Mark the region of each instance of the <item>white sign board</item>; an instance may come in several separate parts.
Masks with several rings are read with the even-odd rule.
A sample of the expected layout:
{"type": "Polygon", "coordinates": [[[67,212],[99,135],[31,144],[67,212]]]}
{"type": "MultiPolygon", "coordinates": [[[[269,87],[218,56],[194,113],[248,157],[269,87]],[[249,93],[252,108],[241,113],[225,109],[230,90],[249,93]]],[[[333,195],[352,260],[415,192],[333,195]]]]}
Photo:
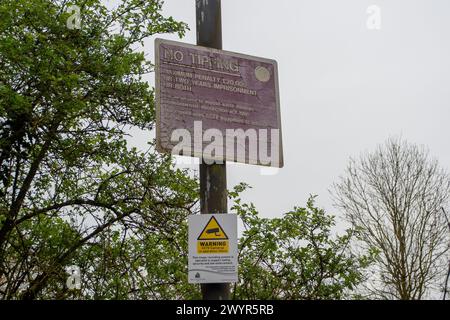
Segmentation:
{"type": "Polygon", "coordinates": [[[189,224],[189,250],[188,273],[189,283],[224,283],[237,282],[238,278],[238,261],[237,238],[237,216],[234,214],[204,214],[200,215],[190,215],[188,220],[189,224]]]}

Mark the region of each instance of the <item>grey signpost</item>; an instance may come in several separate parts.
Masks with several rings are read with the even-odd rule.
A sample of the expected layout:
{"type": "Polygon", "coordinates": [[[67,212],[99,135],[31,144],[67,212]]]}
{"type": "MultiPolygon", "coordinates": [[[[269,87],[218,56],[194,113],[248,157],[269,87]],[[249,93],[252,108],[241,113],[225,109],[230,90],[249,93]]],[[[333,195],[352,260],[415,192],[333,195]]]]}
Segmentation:
{"type": "MultiPolygon", "coordinates": [[[[207,164],[201,161],[200,166],[200,194],[201,214],[222,213],[227,213],[227,196],[226,161],[221,164],[207,164]]],[[[221,0],[196,0],[197,44],[201,46],[222,49],[221,11],[221,0]]],[[[201,285],[202,295],[204,300],[228,300],[230,296],[230,285],[227,283],[210,283],[201,285]]]]}

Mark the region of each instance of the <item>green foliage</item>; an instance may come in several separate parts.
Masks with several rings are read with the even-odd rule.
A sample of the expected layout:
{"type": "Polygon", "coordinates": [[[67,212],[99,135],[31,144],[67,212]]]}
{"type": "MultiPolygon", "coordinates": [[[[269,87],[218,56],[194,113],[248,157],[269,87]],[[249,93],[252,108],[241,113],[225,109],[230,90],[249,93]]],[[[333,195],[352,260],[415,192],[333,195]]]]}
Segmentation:
{"type": "MultiPolygon", "coordinates": [[[[315,206],[315,196],[309,199],[305,208],[296,208],[279,218],[268,219],[261,218],[253,205],[243,203],[238,195],[249,186],[242,183],[229,192],[234,204],[233,209],[239,216],[244,224],[245,230],[239,240],[239,281],[232,289],[232,299],[340,299],[357,297],[355,289],[364,279],[364,270],[374,261],[375,253],[363,255],[350,252],[350,244],[356,235],[355,231],[349,230],[341,236],[332,237],[332,229],[335,225],[334,218],[315,206]]],[[[102,282],[97,276],[103,274],[103,268],[108,268],[108,274],[119,275],[115,281],[111,277],[103,279],[102,285],[96,285],[104,290],[101,295],[91,296],[84,291],[84,298],[127,298],[150,299],[201,299],[200,286],[187,284],[187,225],[185,219],[171,229],[165,231],[164,235],[149,234],[139,242],[134,239],[126,240],[112,237],[107,241],[107,249],[100,247],[92,247],[80,257],[87,261],[96,260],[96,269],[89,272],[84,278],[84,288],[91,288],[93,279],[102,282]],[[103,257],[106,252],[112,256],[105,261],[103,257]]],[[[79,265],[86,265],[80,261],[79,265]]]]}
{"type": "MultiPolygon", "coordinates": [[[[117,246],[116,234],[119,239],[134,240],[138,245],[150,234],[161,234],[161,230],[171,228],[195,208],[198,186],[186,173],[174,168],[170,157],[157,155],[151,143],[147,152],[130,148],[127,142],[129,128],[148,130],[153,128],[155,114],[153,92],[143,77],[153,69],[139,49],[145,39],[154,34],[174,32],[182,36],[187,26],[161,14],[162,0],[123,0],[116,8],[107,8],[104,1],[92,0],[1,0],[0,5],[0,298],[62,298],[72,296],[65,287],[66,267],[77,263],[84,264],[84,271],[97,270],[98,259],[86,259],[93,256],[99,257],[100,250],[111,248],[114,257],[128,251],[117,246]],[[69,5],[79,5],[82,21],[80,29],[70,29],[66,25],[73,12],[68,12],[69,5]]],[[[112,294],[97,283],[81,295],[87,297],[124,297],[124,292],[112,294]]],[[[121,274],[100,274],[108,283],[121,274]]],[[[108,270],[105,259],[102,270],[108,270]]]]}
{"type": "Polygon", "coordinates": [[[305,208],[298,207],[279,218],[268,219],[259,217],[255,207],[251,204],[242,204],[237,194],[245,189],[247,185],[240,185],[235,191],[230,193],[236,203],[232,209],[236,210],[243,222],[245,230],[239,242],[239,264],[240,283],[235,286],[234,298],[239,299],[340,299],[350,297],[353,289],[364,280],[364,270],[373,260],[373,255],[358,255],[350,252],[350,242],[355,235],[355,230],[347,230],[345,234],[337,237],[332,237],[332,229],[335,225],[334,218],[315,206],[315,197],[310,197],[305,208]]]}
{"type": "MultiPolygon", "coordinates": [[[[242,183],[229,193],[234,203],[233,209],[243,221],[245,230],[239,240],[239,282],[232,289],[232,299],[331,299],[362,298],[355,293],[355,289],[364,279],[364,271],[374,260],[376,252],[360,255],[351,252],[350,245],[357,232],[348,230],[344,235],[333,237],[334,218],[315,206],[315,196],[309,199],[305,208],[296,208],[279,218],[269,219],[261,218],[252,204],[243,204],[238,195],[248,187],[242,183]]],[[[101,241],[94,246],[87,247],[77,258],[76,263],[84,270],[82,292],[71,292],[68,296],[101,299],[201,299],[200,286],[187,284],[187,222],[183,218],[160,234],[150,233],[138,240],[133,237],[125,238],[117,232],[108,232],[104,234],[101,241]]]]}

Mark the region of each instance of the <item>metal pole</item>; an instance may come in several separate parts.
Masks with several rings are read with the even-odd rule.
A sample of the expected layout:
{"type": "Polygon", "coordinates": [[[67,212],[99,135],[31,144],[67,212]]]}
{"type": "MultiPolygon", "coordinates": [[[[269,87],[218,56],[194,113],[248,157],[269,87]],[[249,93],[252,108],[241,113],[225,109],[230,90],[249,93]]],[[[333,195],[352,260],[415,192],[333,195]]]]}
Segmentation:
{"type": "MultiPolygon", "coordinates": [[[[200,194],[201,214],[227,213],[227,205],[226,164],[224,160],[224,164],[216,164],[208,165],[204,163],[200,163],[200,194]]],[[[221,12],[221,0],[196,0],[197,41],[197,45],[218,49],[222,49],[221,12]]],[[[202,295],[204,300],[228,300],[230,296],[230,287],[228,283],[214,283],[210,284],[201,284],[202,295]]]]}

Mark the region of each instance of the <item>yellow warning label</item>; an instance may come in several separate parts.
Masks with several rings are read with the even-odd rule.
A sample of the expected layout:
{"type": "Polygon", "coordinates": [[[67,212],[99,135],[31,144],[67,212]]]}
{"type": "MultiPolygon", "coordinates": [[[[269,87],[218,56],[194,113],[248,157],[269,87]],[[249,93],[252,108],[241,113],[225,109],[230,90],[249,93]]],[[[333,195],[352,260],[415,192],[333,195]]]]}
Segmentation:
{"type": "Polygon", "coordinates": [[[208,241],[198,241],[197,244],[197,253],[200,254],[205,254],[224,253],[228,253],[229,251],[229,242],[228,240],[224,240],[216,241],[206,240],[208,241]]]}
{"type": "Polygon", "coordinates": [[[200,234],[197,240],[197,253],[201,254],[229,253],[229,244],[228,237],[223,229],[213,215],[200,234]]]}
{"type": "Polygon", "coordinates": [[[200,240],[228,240],[228,237],[222,228],[217,221],[213,215],[197,239],[200,240]]]}

